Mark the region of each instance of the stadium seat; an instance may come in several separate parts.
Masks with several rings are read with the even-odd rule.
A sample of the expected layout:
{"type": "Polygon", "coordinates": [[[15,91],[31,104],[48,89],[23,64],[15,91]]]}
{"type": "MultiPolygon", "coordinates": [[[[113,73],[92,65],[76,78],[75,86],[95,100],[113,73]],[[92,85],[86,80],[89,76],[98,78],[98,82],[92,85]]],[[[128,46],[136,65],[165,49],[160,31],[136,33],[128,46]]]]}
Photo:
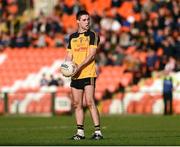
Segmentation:
{"type": "Polygon", "coordinates": [[[135,113],[138,114],[143,114],[144,112],[144,108],[146,103],[141,101],[140,102],[136,102],[135,109],[135,113]]]}
{"type": "Polygon", "coordinates": [[[154,100],[153,99],[149,99],[146,104],[144,111],[145,114],[152,114],[152,107],[154,103],[154,100]]]}
{"type": "Polygon", "coordinates": [[[120,92],[116,93],[113,97],[113,98],[121,100],[123,100],[123,96],[124,94],[120,92]]]}
{"type": "Polygon", "coordinates": [[[130,114],[134,114],[135,113],[135,109],[137,102],[136,101],[132,101],[128,104],[127,109],[127,113],[130,114]]]}
{"type": "Polygon", "coordinates": [[[180,114],[180,100],[173,100],[173,113],[176,114],[180,114]]]}
{"type": "Polygon", "coordinates": [[[36,102],[32,101],[28,104],[28,105],[26,109],[26,113],[29,114],[35,113],[36,102]]]}
{"type": "Polygon", "coordinates": [[[109,112],[109,108],[112,101],[113,100],[110,99],[102,101],[102,108],[101,112],[105,114],[108,114],[109,112]]]}
{"type": "Polygon", "coordinates": [[[96,90],[95,94],[95,98],[98,102],[99,101],[101,100],[103,96],[103,92],[102,91],[98,91],[96,90]]]}

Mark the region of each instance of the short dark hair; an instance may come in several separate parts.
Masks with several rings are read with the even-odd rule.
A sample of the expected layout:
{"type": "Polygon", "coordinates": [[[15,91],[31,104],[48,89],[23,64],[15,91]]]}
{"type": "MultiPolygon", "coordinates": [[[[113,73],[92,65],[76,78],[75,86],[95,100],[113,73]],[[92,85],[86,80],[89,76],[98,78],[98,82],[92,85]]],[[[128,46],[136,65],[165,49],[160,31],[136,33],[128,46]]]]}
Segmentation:
{"type": "Polygon", "coordinates": [[[76,20],[79,20],[82,15],[89,15],[89,13],[85,10],[80,10],[76,15],[76,20]]]}

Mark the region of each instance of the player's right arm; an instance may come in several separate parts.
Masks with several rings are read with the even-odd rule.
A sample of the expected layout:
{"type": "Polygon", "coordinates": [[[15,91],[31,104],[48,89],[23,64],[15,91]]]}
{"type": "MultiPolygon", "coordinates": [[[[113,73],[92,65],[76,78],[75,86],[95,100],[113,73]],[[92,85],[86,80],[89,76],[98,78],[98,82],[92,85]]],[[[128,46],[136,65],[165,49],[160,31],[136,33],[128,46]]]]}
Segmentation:
{"type": "Polygon", "coordinates": [[[67,48],[66,51],[67,49],[67,54],[65,58],[65,61],[72,61],[73,60],[73,56],[71,46],[71,44],[72,34],[69,39],[67,48]]]}

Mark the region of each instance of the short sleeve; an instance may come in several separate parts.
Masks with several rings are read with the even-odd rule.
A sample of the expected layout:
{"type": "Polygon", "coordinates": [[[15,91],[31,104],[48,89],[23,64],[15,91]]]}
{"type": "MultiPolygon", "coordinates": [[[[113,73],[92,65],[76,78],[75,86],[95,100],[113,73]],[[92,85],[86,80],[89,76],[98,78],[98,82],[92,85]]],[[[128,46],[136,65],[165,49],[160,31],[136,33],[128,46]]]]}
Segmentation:
{"type": "Polygon", "coordinates": [[[98,45],[100,40],[98,35],[94,32],[90,32],[90,48],[97,48],[98,45]]]}
{"type": "Polygon", "coordinates": [[[70,52],[71,52],[71,44],[72,36],[71,34],[68,40],[67,51],[70,52]]]}

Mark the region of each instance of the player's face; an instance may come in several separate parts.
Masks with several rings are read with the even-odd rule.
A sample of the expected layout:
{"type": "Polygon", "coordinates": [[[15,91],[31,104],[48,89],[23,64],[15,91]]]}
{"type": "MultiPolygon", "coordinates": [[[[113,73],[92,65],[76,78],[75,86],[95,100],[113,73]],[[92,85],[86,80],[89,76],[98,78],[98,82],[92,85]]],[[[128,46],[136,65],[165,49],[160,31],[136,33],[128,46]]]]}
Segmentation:
{"type": "Polygon", "coordinates": [[[90,18],[89,15],[82,15],[78,21],[77,19],[77,21],[79,25],[79,29],[84,30],[85,31],[89,29],[90,22],[90,18]]]}

